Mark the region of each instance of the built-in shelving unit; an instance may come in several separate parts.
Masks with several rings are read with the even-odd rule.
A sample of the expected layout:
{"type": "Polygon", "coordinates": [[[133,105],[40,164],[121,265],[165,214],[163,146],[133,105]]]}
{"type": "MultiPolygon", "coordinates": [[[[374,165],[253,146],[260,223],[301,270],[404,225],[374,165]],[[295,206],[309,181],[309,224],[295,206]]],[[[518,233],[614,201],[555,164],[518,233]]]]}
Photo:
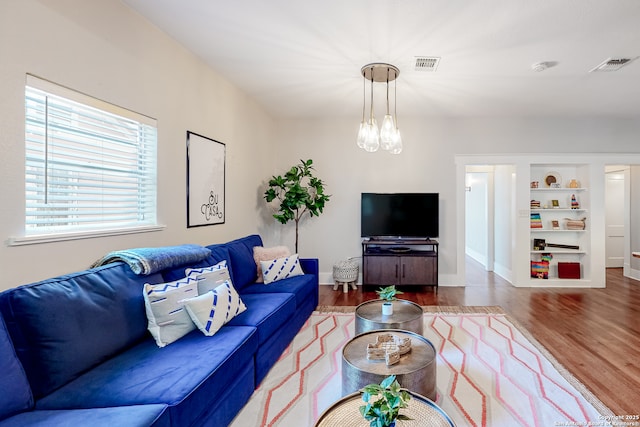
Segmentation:
{"type": "Polygon", "coordinates": [[[530,250],[531,286],[588,286],[591,274],[590,200],[589,193],[589,184],[590,172],[588,164],[530,164],[530,250]],[[577,222],[584,219],[584,228],[577,222]]]}

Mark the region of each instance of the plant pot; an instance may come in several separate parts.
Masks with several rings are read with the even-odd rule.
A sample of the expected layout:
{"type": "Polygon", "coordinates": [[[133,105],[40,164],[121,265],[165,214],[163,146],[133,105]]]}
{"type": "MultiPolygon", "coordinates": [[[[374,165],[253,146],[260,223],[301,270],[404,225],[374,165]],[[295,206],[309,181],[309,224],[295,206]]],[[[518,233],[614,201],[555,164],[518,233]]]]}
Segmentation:
{"type": "Polygon", "coordinates": [[[384,302],[382,305],[382,315],[392,315],[393,313],[393,306],[392,302],[384,302]]]}

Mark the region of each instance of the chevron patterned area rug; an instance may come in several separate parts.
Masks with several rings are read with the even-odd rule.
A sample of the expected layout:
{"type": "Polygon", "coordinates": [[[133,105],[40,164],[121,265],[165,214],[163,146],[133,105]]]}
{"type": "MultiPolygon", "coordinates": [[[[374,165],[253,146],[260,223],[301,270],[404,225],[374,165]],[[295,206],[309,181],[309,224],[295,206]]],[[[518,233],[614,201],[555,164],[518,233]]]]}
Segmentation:
{"type": "MultiPolygon", "coordinates": [[[[498,427],[531,426],[597,425],[614,414],[554,360],[551,355],[499,307],[424,307],[424,336],[432,342],[437,350],[437,404],[450,416],[457,426],[479,426],[498,427]]],[[[298,427],[312,426],[325,409],[341,397],[341,349],[354,334],[354,307],[320,307],[310,318],[246,405],[232,423],[233,427],[275,426],[298,427]]],[[[362,427],[369,426],[363,419],[362,427]]],[[[409,421],[401,425],[412,426],[409,421]]]]}

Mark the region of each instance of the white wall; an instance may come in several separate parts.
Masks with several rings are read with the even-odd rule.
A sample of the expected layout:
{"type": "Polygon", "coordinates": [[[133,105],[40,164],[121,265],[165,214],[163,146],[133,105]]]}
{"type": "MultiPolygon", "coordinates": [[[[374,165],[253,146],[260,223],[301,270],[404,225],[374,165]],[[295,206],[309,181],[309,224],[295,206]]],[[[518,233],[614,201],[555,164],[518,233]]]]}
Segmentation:
{"type": "Polygon", "coordinates": [[[0,234],[2,241],[22,234],[24,213],[24,94],[25,74],[29,73],[158,119],[159,221],[167,226],[162,232],[16,247],[0,246],[0,290],[21,284],[83,269],[110,250],[132,247],[178,244],[187,242],[205,244],[225,241],[259,231],[261,222],[258,210],[261,201],[256,189],[260,182],[273,173],[273,149],[275,122],[253,101],[168,37],[118,1],[67,0],[63,1],[5,0],[0,3],[0,199],[0,234]],[[186,229],[186,130],[193,131],[226,144],[226,224],[186,229]]]}
{"type": "Polygon", "coordinates": [[[515,189],[515,169],[513,165],[497,165],[495,168],[495,205],[494,228],[494,241],[495,247],[494,272],[511,282],[512,275],[511,271],[513,258],[514,244],[513,227],[516,214],[514,193],[515,189]]]}

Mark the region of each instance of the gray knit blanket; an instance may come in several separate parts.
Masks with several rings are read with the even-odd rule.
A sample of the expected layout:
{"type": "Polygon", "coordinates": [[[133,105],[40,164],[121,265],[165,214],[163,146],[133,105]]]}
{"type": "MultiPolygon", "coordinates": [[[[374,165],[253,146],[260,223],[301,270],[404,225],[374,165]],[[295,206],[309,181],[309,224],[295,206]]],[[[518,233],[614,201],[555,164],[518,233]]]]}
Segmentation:
{"type": "Polygon", "coordinates": [[[109,253],[92,264],[90,268],[92,268],[115,262],[123,262],[129,265],[132,271],[138,275],[148,275],[166,269],[186,264],[198,262],[208,257],[211,252],[208,248],[193,244],[183,244],[185,245],[159,247],[155,248],[135,248],[131,249],[114,251],[109,253]]]}

